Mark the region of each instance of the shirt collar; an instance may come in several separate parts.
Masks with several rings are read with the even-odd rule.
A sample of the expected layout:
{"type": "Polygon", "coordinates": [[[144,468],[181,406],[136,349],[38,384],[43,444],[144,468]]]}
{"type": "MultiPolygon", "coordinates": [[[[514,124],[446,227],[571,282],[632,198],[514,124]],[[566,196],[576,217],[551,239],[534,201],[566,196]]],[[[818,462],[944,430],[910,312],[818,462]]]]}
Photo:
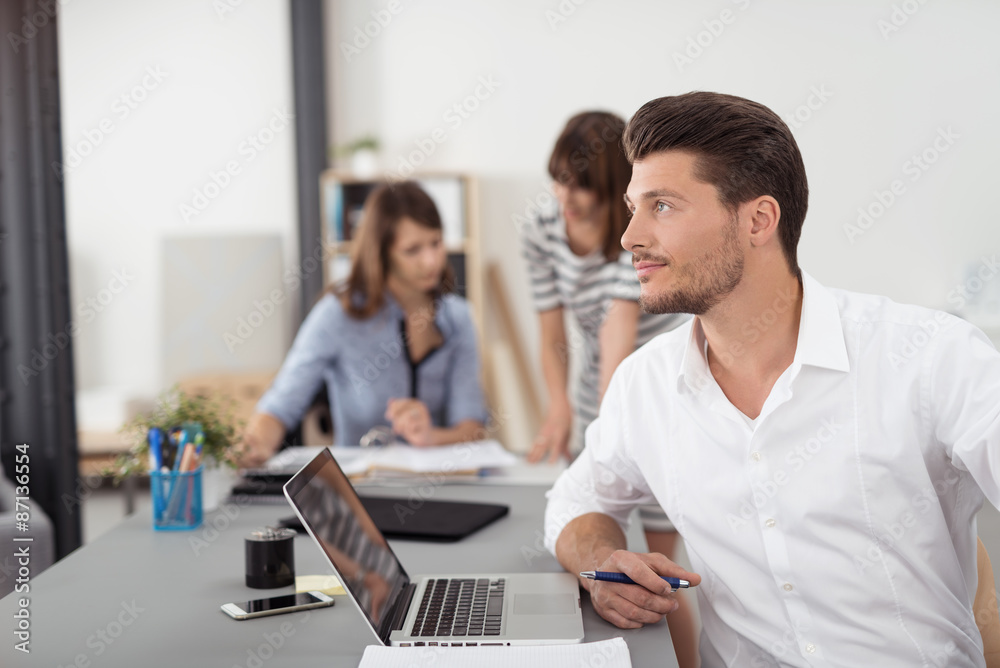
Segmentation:
{"type": "Polygon", "coordinates": [[[802,272],[803,292],[803,306],[794,363],[845,372],[849,371],[850,367],[838,303],[832,293],[809,274],[802,272]]]}
{"type": "Polygon", "coordinates": [[[699,393],[709,381],[711,375],[707,364],[706,351],[706,341],[699,317],[693,318],[687,345],[682,358],[677,379],[677,388],[679,392],[682,387],[685,383],[694,393],[699,393]]]}
{"type": "MultiPolygon", "coordinates": [[[[795,354],[792,365],[798,367],[809,365],[838,371],[847,372],[850,368],[838,304],[832,294],[821,284],[807,273],[802,271],[803,302],[795,354]]],[[[680,364],[677,379],[678,391],[684,383],[697,394],[707,385],[711,378],[706,355],[707,343],[699,318],[695,317],[691,327],[687,345],[680,364]]]]}
{"type": "MultiPolygon", "coordinates": [[[[452,330],[450,323],[444,312],[447,307],[447,301],[443,295],[438,297],[434,300],[434,324],[445,337],[451,334],[452,330]]],[[[389,314],[394,319],[401,321],[405,318],[405,312],[399,303],[387,288],[384,292],[384,301],[383,310],[389,314]]]]}

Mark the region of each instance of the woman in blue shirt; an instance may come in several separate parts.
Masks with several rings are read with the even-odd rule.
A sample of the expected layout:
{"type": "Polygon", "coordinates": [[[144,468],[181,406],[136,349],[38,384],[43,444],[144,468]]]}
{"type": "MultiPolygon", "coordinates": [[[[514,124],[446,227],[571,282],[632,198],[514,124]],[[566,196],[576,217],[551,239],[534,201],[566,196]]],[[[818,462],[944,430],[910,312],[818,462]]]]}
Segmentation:
{"type": "Polygon", "coordinates": [[[372,427],[385,425],[414,446],[433,446],[482,438],[486,414],[480,382],[476,334],[466,300],[448,293],[453,281],[442,236],[441,219],[431,198],[413,182],[379,185],[366,200],[364,217],[356,236],[351,270],[345,284],[329,289],[304,320],[279,373],[259,403],[245,430],[243,465],[259,465],[276,451],[288,429],[297,425],[323,383],[327,386],[336,444],[357,445],[372,427]]]}

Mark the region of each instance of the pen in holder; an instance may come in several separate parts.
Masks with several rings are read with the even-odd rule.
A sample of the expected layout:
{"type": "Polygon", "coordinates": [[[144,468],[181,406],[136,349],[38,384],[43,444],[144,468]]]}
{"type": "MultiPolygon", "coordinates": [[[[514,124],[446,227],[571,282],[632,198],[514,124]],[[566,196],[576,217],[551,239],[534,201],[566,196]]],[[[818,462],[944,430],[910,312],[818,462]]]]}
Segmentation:
{"type": "Polygon", "coordinates": [[[151,494],[153,505],[153,526],[155,530],[188,530],[196,528],[202,524],[202,466],[190,471],[150,471],[151,494]]]}

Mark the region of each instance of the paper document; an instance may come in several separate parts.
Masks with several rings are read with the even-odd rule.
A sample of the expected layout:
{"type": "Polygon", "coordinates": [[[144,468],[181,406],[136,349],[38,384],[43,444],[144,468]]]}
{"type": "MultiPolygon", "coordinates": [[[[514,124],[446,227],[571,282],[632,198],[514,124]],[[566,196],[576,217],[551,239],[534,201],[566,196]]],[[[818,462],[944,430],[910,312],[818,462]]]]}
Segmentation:
{"type": "Polygon", "coordinates": [[[489,647],[387,647],[379,645],[367,646],[359,668],[466,668],[473,666],[480,668],[578,668],[582,666],[600,666],[604,668],[631,668],[629,649],[623,639],[619,637],[591,643],[537,646],[489,647]]]}
{"type": "MultiPolygon", "coordinates": [[[[443,446],[419,448],[400,444],[367,448],[344,446],[330,447],[331,452],[347,476],[359,476],[375,471],[397,471],[413,473],[453,473],[514,466],[519,462],[519,458],[505,449],[495,440],[480,441],[443,446]]],[[[321,451],[323,446],[303,446],[285,449],[269,460],[265,468],[277,471],[296,471],[313,459],[321,451]]]]}

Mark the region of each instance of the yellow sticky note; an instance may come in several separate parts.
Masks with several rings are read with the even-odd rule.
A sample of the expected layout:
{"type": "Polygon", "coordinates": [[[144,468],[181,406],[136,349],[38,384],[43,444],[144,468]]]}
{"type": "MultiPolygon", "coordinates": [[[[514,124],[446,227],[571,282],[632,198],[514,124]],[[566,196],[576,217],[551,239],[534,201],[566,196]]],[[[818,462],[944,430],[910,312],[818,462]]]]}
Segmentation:
{"type": "Polygon", "coordinates": [[[296,592],[319,591],[331,596],[342,595],[346,593],[338,578],[333,575],[305,575],[296,577],[295,582],[296,592]]]}

